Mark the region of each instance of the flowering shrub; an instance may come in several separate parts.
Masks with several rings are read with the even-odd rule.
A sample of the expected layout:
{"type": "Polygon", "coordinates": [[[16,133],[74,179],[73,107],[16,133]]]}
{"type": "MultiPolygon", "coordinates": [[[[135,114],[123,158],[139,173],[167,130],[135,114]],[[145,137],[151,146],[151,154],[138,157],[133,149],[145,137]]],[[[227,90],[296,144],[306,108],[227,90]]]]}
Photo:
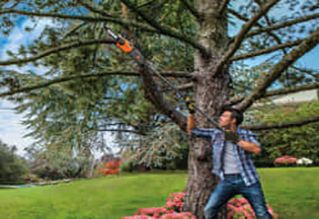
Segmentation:
{"type": "MultiPolygon", "coordinates": [[[[141,208],[136,212],[134,216],[125,216],[121,219],[197,219],[191,212],[182,212],[182,208],[185,195],[182,191],[178,193],[174,193],[170,194],[164,207],[145,208],[141,208]]],[[[227,204],[227,219],[256,219],[255,214],[251,206],[248,201],[244,198],[232,198],[227,204]]],[[[272,215],[274,219],[278,219],[278,216],[269,205],[267,205],[268,211],[272,215]]]]}
{"type": "Polygon", "coordinates": [[[133,216],[125,216],[121,218],[123,219],[152,219],[154,218],[149,216],[143,215],[137,215],[133,216]]]}
{"type": "MultiPolygon", "coordinates": [[[[232,219],[236,218],[243,219],[255,219],[256,217],[254,212],[251,206],[248,201],[244,198],[232,198],[227,204],[227,219],[232,219]]],[[[272,215],[274,219],[276,219],[279,217],[278,216],[268,204],[267,206],[268,210],[271,215],[272,215]]]]}
{"type": "Polygon", "coordinates": [[[151,208],[141,208],[137,210],[139,211],[135,212],[135,215],[141,215],[152,216],[152,218],[159,218],[161,215],[172,212],[172,211],[169,210],[164,207],[155,207],[151,208]]]}
{"type": "Polygon", "coordinates": [[[284,155],[286,156],[279,157],[275,159],[274,164],[281,165],[287,165],[296,164],[297,160],[298,159],[292,156],[284,155]]]}
{"type": "Polygon", "coordinates": [[[118,174],[120,169],[119,170],[121,162],[116,160],[112,160],[112,161],[105,162],[103,166],[99,171],[101,174],[106,175],[111,175],[118,174]]]}
{"type": "Polygon", "coordinates": [[[303,158],[298,159],[296,163],[299,165],[306,165],[307,166],[312,164],[313,162],[311,159],[303,157],[303,158]]]}
{"type": "Polygon", "coordinates": [[[178,193],[174,193],[170,194],[164,207],[142,208],[138,209],[135,213],[134,216],[125,216],[121,218],[123,219],[196,219],[196,217],[189,212],[182,212],[183,203],[185,194],[184,192],[176,192],[178,193]]]}
{"type": "Polygon", "coordinates": [[[161,219],[196,219],[196,217],[189,212],[183,212],[179,213],[175,212],[173,213],[169,213],[164,215],[159,218],[161,219]]]}
{"type": "Polygon", "coordinates": [[[165,206],[168,210],[169,209],[173,210],[177,212],[181,212],[182,210],[183,205],[184,201],[183,199],[185,195],[185,193],[183,192],[179,192],[177,193],[172,193],[167,199],[167,201],[165,206]]]}

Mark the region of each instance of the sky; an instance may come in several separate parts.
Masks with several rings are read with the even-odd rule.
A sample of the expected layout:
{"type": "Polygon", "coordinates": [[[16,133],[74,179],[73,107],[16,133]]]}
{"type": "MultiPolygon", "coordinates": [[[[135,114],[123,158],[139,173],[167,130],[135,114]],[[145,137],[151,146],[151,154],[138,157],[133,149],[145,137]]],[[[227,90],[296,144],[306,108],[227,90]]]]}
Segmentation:
{"type": "MultiPolygon", "coordinates": [[[[5,143],[9,145],[13,145],[17,146],[17,153],[20,155],[24,155],[24,148],[28,146],[34,142],[34,139],[28,137],[24,137],[28,132],[25,127],[21,124],[23,119],[23,115],[14,113],[16,112],[12,109],[16,106],[13,103],[2,99],[0,99],[0,139],[5,143]]],[[[18,50],[20,45],[26,45],[38,38],[40,34],[46,25],[54,25],[51,19],[42,19],[38,22],[36,27],[32,33],[25,33],[24,28],[33,24],[27,19],[22,17],[17,20],[16,26],[8,38],[0,37],[0,60],[5,60],[10,59],[5,51],[10,51],[15,52],[18,50]]],[[[25,72],[28,70],[32,70],[40,74],[46,71],[46,69],[42,67],[35,67],[30,64],[22,67],[15,66],[5,67],[8,69],[15,70],[21,72],[25,72]]]]}
{"type": "MultiPolygon", "coordinates": [[[[15,113],[13,103],[0,99],[0,139],[5,143],[9,145],[13,145],[17,146],[17,153],[20,155],[24,155],[24,148],[29,146],[35,139],[29,138],[22,137],[29,132],[25,128],[21,123],[23,118],[23,115],[15,113]]],[[[24,32],[24,28],[33,24],[30,21],[24,17],[20,17],[16,22],[16,26],[11,33],[10,37],[5,38],[0,36],[0,61],[6,60],[9,58],[6,53],[7,50],[14,52],[18,50],[20,44],[26,45],[38,38],[40,34],[47,24],[51,26],[58,25],[49,19],[39,19],[35,28],[31,33],[24,32]]],[[[319,46],[318,46],[307,54],[300,60],[298,61],[298,65],[301,67],[313,68],[319,70],[319,64],[318,60],[319,54],[319,46]]],[[[38,74],[44,73],[47,69],[43,67],[35,67],[31,65],[27,65],[22,67],[12,66],[8,67],[8,69],[18,70],[16,71],[24,72],[28,70],[32,70],[38,74]]],[[[258,58],[250,61],[248,63],[252,65],[260,61],[263,58],[258,58]]],[[[112,138],[109,135],[108,138],[112,138]]]]}

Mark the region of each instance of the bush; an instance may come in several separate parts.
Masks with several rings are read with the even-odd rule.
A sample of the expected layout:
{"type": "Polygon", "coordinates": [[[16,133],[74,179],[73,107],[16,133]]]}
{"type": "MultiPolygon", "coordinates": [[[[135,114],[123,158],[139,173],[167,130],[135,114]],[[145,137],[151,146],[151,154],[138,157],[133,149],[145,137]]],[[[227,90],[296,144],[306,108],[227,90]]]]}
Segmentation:
{"type": "Polygon", "coordinates": [[[296,158],[292,156],[290,156],[287,155],[279,157],[274,160],[274,164],[278,166],[292,166],[296,165],[297,161],[297,158],[296,158]]]}
{"type": "Polygon", "coordinates": [[[297,161],[297,165],[308,166],[312,165],[313,163],[313,161],[311,159],[303,157],[303,158],[298,159],[297,161]]]}
{"type": "MultiPolygon", "coordinates": [[[[319,136],[318,134],[319,130],[319,122],[313,123],[299,127],[294,127],[282,129],[277,129],[262,131],[257,133],[264,150],[261,156],[256,157],[255,162],[256,166],[273,166],[273,161],[277,158],[288,154],[295,157],[306,157],[312,160],[314,165],[319,164],[319,136]]],[[[298,121],[310,118],[319,115],[319,101],[310,102],[296,105],[274,106],[263,106],[263,108],[250,113],[254,115],[254,120],[261,124],[277,124],[298,121]]]]}
{"type": "Polygon", "coordinates": [[[121,145],[124,149],[122,150],[121,157],[124,163],[123,170],[127,170],[129,171],[136,170],[142,167],[146,170],[149,169],[157,169],[168,170],[185,169],[187,168],[188,146],[188,139],[185,133],[184,133],[175,125],[177,124],[167,123],[156,128],[144,136],[140,136],[135,139],[128,139],[125,141],[121,141],[121,145]]]}
{"type": "Polygon", "coordinates": [[[172,193],[167,199],[166,205],[165,206],[166,208],[177,212],[181,212],[183,207],[184,199],[183,201],[185,194],[184,192],[179,192],[177,193],[172,193]]]}
{"type": "Polygon", "coordinates": [[[64,150],[45,150],[36,152],[33,156],[30,162],[30,171],[35,174],[42,178],[46,179],[55,180],[67,178],[71,178],[86,177],[89,170],[89,166],[90,162],[88,158],[84,155],[79,154],[74,157],[68,151],[64,150]]]}
{"type": "Polygon", "coordinates": [[[117,160],[113,160],[111,161],[105,162],[102,168],[99,169],[99,172],[103,175],[114,175],[119,173],[120,169],[121,161],[117,160]]]}
{"type": "Polygon", "coordinates": [[[189,212],[182,212],[182,208],[183,206],[185,193],[183,192],[176,192],[178,193],[174,193],[170,194],[164,207],[143,208],[139,209],[135,212],[134,216],[125,216],[121,218],[123,219],[196,219],[196,217],[189,212]]]}
{"type": "Polygon", "coordinates": [[[27,170],[26,165],[26,164],[21,158],[14,154],[14,148],[11,148],[7,145],[0,141],[0,184],[19,184],[24,182],[23,177],[27,170]]]}
{"type": "MultiPolygon", "coordinates": [[[[134,216],[125,216],[121,219],[197,219],[192,213],[188,212],[182,212],[182,208],[184,203],[185,192],[179,192],[177,193],[172,193],[167,199],[167,201],[164,207],[143,208],[139,209],[135,212],[134,216]]],[[[233,219],[237,218],[244,219],[256,219],[255,213],[249,203],[245,198],[232,198],[227,204],[227,219],[233,219]]],[[[274,219],[278,219],[278,216],[269,205],[267,205],[269,213],[273,216],[274,219]]]]}
{"type": "MultiPolygon", "coordinates": [[[[233,219],[237,218],[246,219],[254,219],[257,217],[256,216],[251,206],[248,201],[244,198],[232,198],[227,204],[227,219],[233,219]]],[[[267,205],[269,213],[273,216],[274,219],[278,219],[278,216],[269,205],[267,205]]]]}

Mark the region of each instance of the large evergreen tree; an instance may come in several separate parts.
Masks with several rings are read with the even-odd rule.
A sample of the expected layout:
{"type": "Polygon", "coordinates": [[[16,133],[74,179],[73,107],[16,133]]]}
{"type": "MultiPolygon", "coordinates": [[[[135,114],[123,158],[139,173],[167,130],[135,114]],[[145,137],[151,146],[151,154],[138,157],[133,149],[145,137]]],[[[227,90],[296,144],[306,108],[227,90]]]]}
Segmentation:
{"type": "MultiPolygon", "coordinates": [[[[149,129],[157,126],[157,122],[169,118],[183,130],[186,125],[186,117],[182,112],[183,108],[182,101],[174,98],[174,94],[168,86],[146,69],[138,66],[126,56],[120,53],[113,45],[113,40],[108,38],[103,29],[105,23],[116,31],[123,33],[140,49],[148,60],[153,61],[157,69],[183,92],[193,95],[197,107],[210,117],[217,116],[226,103],[245,111],[257,100],[274,95],[301,90],[318,88],[318,74],[311,69],[303,69],[298,65],[297,60],[314,48],[319,41],[318,18],[318,1],[300,1],[258,0],[240,1],[218,0],[186,0],[170,1],[126,0],[116,1],[98,0],[94,1],[78,0],[53,1],[12,0],[0,2],[1,32],[8,36],[17,23],[17,19],[23,16],[30,19],[34,25],[41,19],[53,19],[56,23],[45,28],[37,40],[26,46],[21,46],[18,53],[9,52],[12,58],[0,61],[0,66],[24,65],[28,63],[44,66],[49,70],[43,75],[38,75],[31,72],[19,72],[8,69],[1,69],[1,84],[7,88],[1,95],[19,103],[18,112],[29,112],[26,125],[33,129],[32,135],[40,141],[55,145],[60,141],[69,141],[75,147],[93,147],[99,138],[95,138],[101,130],[112,130],[113,125],[144,135],[149,129]],[[265,54],[269,55],[267,60],[252,68],[242,65],[244,60],[253,58],[265,54]]],[[[203,218],[203,208],[210,193],[217,181],[211,174],[211,151],[208,143],[200,139],[192,139],[188,161],[189,169],[189,178],[186,189],[187,193],[186,208],[194,213],[199,218],[203,218]]],[[[202,114],[195,113],[197,125],[203,127],[213,126],[202,114]]],[[[24,28],[31,33],[34,26],[24,28]]],[[[312,117],[312,122],[319,120],[312,117]]]]}

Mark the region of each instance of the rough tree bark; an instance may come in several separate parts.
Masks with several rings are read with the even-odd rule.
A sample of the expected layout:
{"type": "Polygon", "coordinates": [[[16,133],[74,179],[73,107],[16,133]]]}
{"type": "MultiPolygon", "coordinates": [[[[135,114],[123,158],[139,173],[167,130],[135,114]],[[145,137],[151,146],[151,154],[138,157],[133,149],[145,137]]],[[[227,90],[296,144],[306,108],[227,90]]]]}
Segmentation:
{"type": "MultiPolygon", "coordinates": [[[[219,14],[218,9],[220,5],[220,1],[214,0],[201,0],[197,2],[197,9],[201,17],[199,21],[199,34],[198,38],[200,43],[206,47],[211,53],[208,58],[199,53],[195,54],[195,77],[194,98],[198,107],[210,117],[215,116],[219,113],[225,100],[228,99],[230,78],[227,69],[223,68],[222,72],[216,72],[216,66],[227,46],[228,39],[227,36],[227,21],[225,17],[225,13],[219,14]]],[[[211,173],[212,166],[211,145],[204,139],[197,138],[192,140],[188,160],[188,166],[189,176],[186,191],[186,199],[185,208],[193,213],[200,219],[204,219],[204,212],[203,210],[211,192],[218,182],[218,178],[211,173]]],[[[213,127],[201,114],[195,113],[196,126],[200,127],[213,127]]],[[[220,213],[219,218],[223,218],[224,213],[220,213]]]]}

